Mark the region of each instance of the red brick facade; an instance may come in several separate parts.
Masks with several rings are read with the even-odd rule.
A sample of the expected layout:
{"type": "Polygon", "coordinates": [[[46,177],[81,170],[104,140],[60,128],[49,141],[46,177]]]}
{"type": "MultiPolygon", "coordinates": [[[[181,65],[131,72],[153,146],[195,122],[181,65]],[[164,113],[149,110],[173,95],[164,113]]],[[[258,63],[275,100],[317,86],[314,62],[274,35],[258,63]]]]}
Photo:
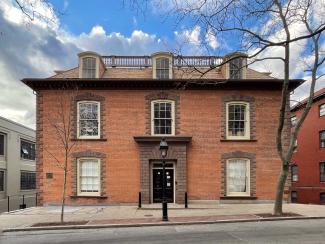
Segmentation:
{"type": "MultiPolygon", "coordinates": [[[[62,160],[64,156],[60,142],[51,121],[59,105],[59,97],[63,94],[69,97],[65,112],[66,119],[70,116],[73,132],[70,139],[76,145],[69,156],[67,184],[67,204],[98,204],[137,203],[140,191],[144,203],[151,203],[151,165],[154,160],[161,160],[158,148],[161,137],[151,135],[151,101],[157,99],[167,99],[175,102],[175,135],[167,137],[170,148],[166,159],[175,163],[175,203],[183,203],[186,191],[190,200],[273,201],[281,163],[275,147],[275,133],[277,127],[282,81],[248,69],[245,73],[247,77],[255,77],[241,80],[228,80],[215,87],[221,77],[215,80],[207,79],[208,84],[197,82],[189,85],[181,79],[157,80],[148,77],[139,79],[131,76],[132,69],[126,69],[121,73],[122,78],[105,78],[116,71],[114,67],[105,69],[102,78],[90,79],[79,79],[67,71],[65,76],[46,79],[26,79],[22,81],[37,92],[37,185],[40,204],[59,204],[62,190],[63,172],[54,162],[48,151],[62,160]],[[245,158],[250,160],[250,191],[248,196],[242,197],[227,196],[226,160],[232,158],[245,158]],[[249,103],[250,139],[240,140],[226,140],[226,103],[232,101],[249,103]],[[101,162],[100,183],[101,190],[99,196],[78,196],[77,188],[78,182],[76,161],[82,157],[99,158],[101,162]],[[76,134],[77,114],[77,102],[83,100],[100,102],[100,139],[78,139],[76,134]],[[46,178],[47,173],[53,173],[53,178],[46,178]],[[77,92],[71,92],[71,88],[78,88],[77,92]]],[[[148,67],[143,70],[143,75],[150,73],[148,67]]],[[[296,87],[302,81],[293,81],[296,87]]],[[[286,200],[288,191],[284,193],[286,200]]],[[[284,135],[290,135],[285,130],[284,135]]]]}
{"type": "MultiPolygon", "coordinates": [[[[314,95],[315,98],[309,113],[306,118],[298,134],[297,145],[296,151],[293,155],[292,161],[292,165],[296,165],[298,168],[298,180],[293,182],[291,191],[297,193],[297,203],[309,203],[320,204],[320,195],[321,193],[325,194],[325,181],[321,181],[320,176],[320,164],[325,161],[325,148],[320,148],[320,132],[325,130],[325,116],[320,116],[320,105],[325,103],[325,87],[314,95]]],[[[303,110],[301,107],[293,109],[292,115],[299,119],[303,110]]]]}

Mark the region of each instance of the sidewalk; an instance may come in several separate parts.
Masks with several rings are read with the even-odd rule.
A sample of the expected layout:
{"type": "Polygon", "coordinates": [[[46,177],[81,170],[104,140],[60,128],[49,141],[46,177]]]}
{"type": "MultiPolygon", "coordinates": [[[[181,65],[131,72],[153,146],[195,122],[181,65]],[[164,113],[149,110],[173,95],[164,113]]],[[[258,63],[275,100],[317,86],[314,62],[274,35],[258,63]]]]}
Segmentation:
{"type": "MultiPolygon", "coordinates": [[[[135,206],[67,206],[65,209],[65,221],[88,221],[87,225],[115,225],[162,224],[167,222],[161,222],[161,210],[158,205],[147,205],[140,209],[135,206]]],[[[262,218],[258,214],[272,213],[273,204],[190,204],[188,209],[181,208],[183,205],[177,205],[169,204],[169,223],[212,222],[230,220],[246,220],[250,221],[259,220],[262,218]]],[[[48,207],[37,207],[6,213],[0,214],[0,230],[11,228],[22,228],[29,227],[37,223],[56,222],[60,220],[60,206],[50,206],[48,207]]],[[[325,217],[325,205],[284,204],[284,212],[294,213],[306,217],[325,217]]]]}

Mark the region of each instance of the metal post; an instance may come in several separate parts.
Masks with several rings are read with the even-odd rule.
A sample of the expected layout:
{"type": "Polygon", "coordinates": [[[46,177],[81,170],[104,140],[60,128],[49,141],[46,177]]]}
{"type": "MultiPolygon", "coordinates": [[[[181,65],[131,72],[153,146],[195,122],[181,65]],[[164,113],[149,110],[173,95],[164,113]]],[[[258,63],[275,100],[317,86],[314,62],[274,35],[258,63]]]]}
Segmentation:
{"type": "Polygon", "coordinates": [[[36,191],[35,196],[35,205],[37,208],[37,202],[38,198],[37,200],[38,196],[38,193],[36,191]]]}
{"type": "Polygon", "coordinates": [[[7,196],[8,212],[10,212],[10,196],[7,196]]]}
{"type": "Polygon", "coordinates": [[[165,191],[166,180],[165,173],[166,175],[165,170],[165,160],[162,161],[163,169],[163,178],[162,195],[162,206],[163,214],[162,221],[168,221],[167,202],[165,191]]]}
{"type": "Polygon", "coordinates": [[[138,208],[139,208],[143,207],[141,205],[142,200],[141,202],[142,198],[141,200],[141,192],[139,192],[138,204],[138,208]]]}
{"type": "Polygon", "coordinates": [[[185,192],[185,208],[188,208],[188,199],[187,192],[185,192]]]}

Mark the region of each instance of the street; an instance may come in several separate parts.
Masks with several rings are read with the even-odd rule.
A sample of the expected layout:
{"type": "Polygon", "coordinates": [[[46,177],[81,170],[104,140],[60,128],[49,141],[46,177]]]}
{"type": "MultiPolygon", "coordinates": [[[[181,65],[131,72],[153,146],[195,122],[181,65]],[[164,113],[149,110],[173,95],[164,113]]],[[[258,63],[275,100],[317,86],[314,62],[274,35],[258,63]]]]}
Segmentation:
{"type": "Polygon", "coordinates": [[[239,223],[217,224],[190,225],[176,226],[137,227],[127,228],[94,229],[80,230],[37,231],[29,232],[16,232],[2,233],[0,240],[0,244],[31,244],[44,243],[48,244],[55,243],[79,243],[77,244],[90,243],[325,243],[325,219],[317,220],[303,220],[281,221],[261,222],[239,223]]]}

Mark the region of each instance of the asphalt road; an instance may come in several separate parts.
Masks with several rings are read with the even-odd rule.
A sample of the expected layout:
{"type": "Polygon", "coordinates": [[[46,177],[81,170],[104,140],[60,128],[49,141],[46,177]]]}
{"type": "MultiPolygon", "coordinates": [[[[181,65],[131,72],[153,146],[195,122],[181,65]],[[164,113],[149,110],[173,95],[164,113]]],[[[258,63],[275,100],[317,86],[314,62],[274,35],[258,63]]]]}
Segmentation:
{"type": "Polygon", "coordinates": [[[0,244],[6,244],[22,243],[25,244],[36,244],[40,243],[44,244],[61,243],[77,244],[106,243],[117,243],[121,244],[128,243],[220,243],[325,243],[325,219],[321,220],[305,220],[283,221],[240,223],[195,225],[175,226],[139,227],[126,228],[104,229],[72,230],[21,232],[2,233],[0,237],[0,244]]]}

